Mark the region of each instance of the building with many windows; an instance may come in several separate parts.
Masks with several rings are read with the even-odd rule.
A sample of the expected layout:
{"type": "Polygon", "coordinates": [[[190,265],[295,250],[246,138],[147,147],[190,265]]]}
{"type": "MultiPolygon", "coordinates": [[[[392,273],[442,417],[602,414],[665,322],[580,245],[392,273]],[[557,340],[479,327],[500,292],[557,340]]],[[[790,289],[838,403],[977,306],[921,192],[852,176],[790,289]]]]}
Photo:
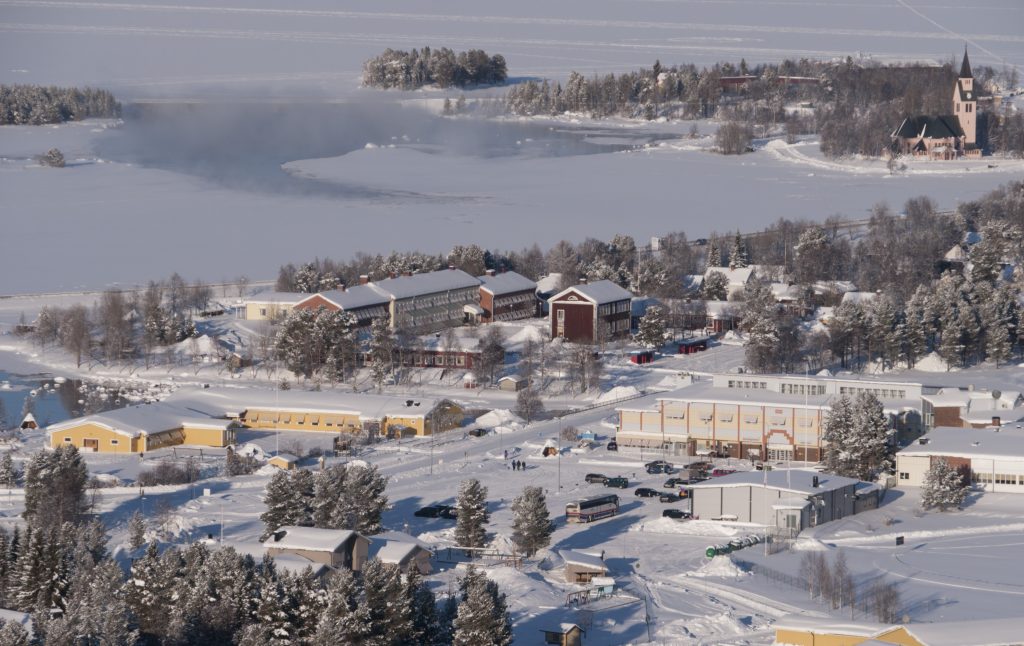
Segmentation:
{"type": "Polygon", "coordinates": [[[551,338],[562,338],[574,342],[592,343],[601,338],[607,339],[627,335],[630,329],[632,293],[607,279],[592,283],[584,282],[557,293],[548,300],[551,338]]]}
{"type": "Polygon", "coordinates": [[[480,285],[479,303],[482,310],[480,321],[486,323],[517,320],[536,316],[538,300],[536,295],[537,283],[513,271],[498,273],[488,269],[486,274],[479,277],[480,285]]]}
{"type": "Polygon", "coordinates": [[[896,456],[898,486],[923,486],[927,472],[936,460],[944,460],[956,469],[963,469],[975,485],[986,491],[1024,493],[1024,430],[1013,428],[996,428],[974,429],[955,427],[939,427],[932,430],[912,444],[898,452],[896,456]]]}

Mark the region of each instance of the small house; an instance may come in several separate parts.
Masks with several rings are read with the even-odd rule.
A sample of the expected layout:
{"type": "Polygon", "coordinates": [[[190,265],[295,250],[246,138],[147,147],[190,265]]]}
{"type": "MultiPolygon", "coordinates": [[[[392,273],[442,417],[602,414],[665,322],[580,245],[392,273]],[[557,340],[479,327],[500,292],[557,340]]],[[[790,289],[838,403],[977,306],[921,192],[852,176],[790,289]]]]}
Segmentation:
{"type": "Polygon", "coordinates": [[[558,455],[559,451],[556,441],[552,439],[548,439],[545,443],[542,452],[542,457],[554,457],[558,455]]]}
{"type": "Polygon", "coordinates": [[[583,642],[584,629],[574,623],[561,623],[557,630],[541,629],[544,634],[545,644],[552,644],[560,646],[580,646],[583,642]]]}
{"type": "Polygon", "coordinates": [[[708,348],[710,339],[706,336],[698,337],[685,339],[678,341],[678,354],[691,354],[707,350],[708,348]]]}
{"type": "Polygon", "coordinates": [[[629,358],[630,362],[639,365],[650,364],[654,359],[654,350],[634,350],[629,353],[629,358]]]}
{"type": "Polygon", "coordinates": [[[528,387],[529,382],[525,377],[518,375],[509,375],[500,378],[497,383],[500,390],[513,392],[517,392],[528,387]]]}
{"type": "Polygon", "coordinates": [[[466,389],[476,389],[479,385],[476,377],[474,373],[470,372],[464,374],[463,379],[463,387],[466,389]]]}
{"type": "Polygon", "coordinates": [[[603,559],[603,552],[595,554],[574,550],[560,550],[559,553],[565,564],[565,578],[568,583],[589,583],[596,577],[605,577],[608,573],[608,569],[603,559]]]}
{"type": "Polygon", "coordinates": [[[268,459],[268,464],[283,470],[293,470],[297,468],[299,458],[289,453],[279,453],[268,459]]]}
{"type": "Polygon", "coordinates": [[[282,554],[302,557],[314,563],[320,563],[336,569],[343,568],[359,572],[368,558],[370,540],[354,531],[348,530],[325,529],[310,527],[284,526],[275,531],[268,540],[263,543],[269,555],[276,558],[282,554]]]}
{"type": "Polygon", "coordinates": [[[38,428],[38,425],[36,420],[31,412],[28,412],[25,416],[20,425],[20,430],[34,430],[38,428]]]}
{"type": "Polygon", "coordinates": [[[373,536],[369,554],[369,558],[376,558],[382,562],[396,565],[404,573],[408,573],[415,569],[422,575],[429,575],[432,571],[431,557],[433,553],[428,545],[411,535],[404,532],[388,531],[373,536]]]}

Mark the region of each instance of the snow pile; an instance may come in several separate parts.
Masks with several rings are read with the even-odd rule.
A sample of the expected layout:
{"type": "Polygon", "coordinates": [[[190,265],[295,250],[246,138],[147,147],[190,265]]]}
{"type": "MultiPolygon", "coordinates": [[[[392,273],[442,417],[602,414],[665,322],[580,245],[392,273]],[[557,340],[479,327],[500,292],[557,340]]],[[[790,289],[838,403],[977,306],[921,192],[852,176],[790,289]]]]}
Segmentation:
{"type": "Polygon", "coordinates": [[[594,402],[599,404],[601,403],[612,402],[632,397],[635,397],[641,394],[634,386],[617,386],[603,393],[596,398],[594,402]]]}
{"type": "Polygon", "coordinates": [[[479,417],[475,420],[475,424],[480,427],[493,430],[496,433],[507,433],[516,431],[523,428],[525,421],[507,409],[496,409],[479,417]]]}
{"type": "Polygon", "coordinates": [[[733,537],[740,533],[738,528],[728,526],[715,522],[696,520],[684,521],[664,517],[653,520],[637,522],[627,529],[631,532],[645,532],[652,533],[718,537],[733,537]]]}
{"type": "Polygon", "coordinates": [[[719,340],[720,343],[726,345],[742,345],[744,342],[742,335],[732,330],[730,330],[723,335],[719,340]]]}
{"type": "Polygon", "coordinates": [[[749,574],[736,565],[730,556],[724,555],[714,557],[698,569],[685,574],[684,576],[695,577],[714,577],[737,578],[745,576],[749,576],[749,574]]]}
{"type": "Polygon", "coordinates": [[[533,326],[524,326],[505,340],[505,348],[514,350],[519,349],[528,341],[532,341],[535,343],[545,343],[547,339],[539,327],[533,326]]]}
{"type": "Polygon", "coordinates": [[[937,353],[933,351],[914,364],[914,369],[926,372],[945,372],[957,369],[954,367],[951,368],[947,362],[940,357],[937,353]]]}

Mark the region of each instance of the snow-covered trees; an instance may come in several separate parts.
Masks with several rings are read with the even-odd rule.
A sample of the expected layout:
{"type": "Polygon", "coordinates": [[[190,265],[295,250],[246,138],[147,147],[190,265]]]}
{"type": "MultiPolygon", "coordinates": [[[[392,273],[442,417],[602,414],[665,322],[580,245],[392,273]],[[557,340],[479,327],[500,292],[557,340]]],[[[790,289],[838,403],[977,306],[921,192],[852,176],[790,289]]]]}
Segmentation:
{"type": "Polygon", "coordinates": [[[376,466],[334,465],[315,474],[303,469],[276,472],[268,485],[264,499],[267,509],[260,517],[265,526],[263,541],[279,527],[291,525],[341,529],[352,529],[368,535],[381,531],[381,514],[387,503],[385,492],[387,478],[378,473],[376,466]]]}
{"type": "Polygon", "coordinates": [[[77,449],[71,445],[61,445],[53,450],[42,450],[31,458],[25,473],[25,507],[24,516],[32,527],[44,529],[59,527],[66,522],[74,523],[86,512],[88,505],[85,488],[88,480],[87,468],[77,449]]]}
{"type": "Polygon", "coordinates": [[[709,300],[727,300],[729,292],[729,283],[728,279],[724,273],[719,271],[712,271],[707,273],[703,284],[702,291],[704,299],[709,300]]]}
{"type": "Polygon", "coordinates": [[[893,448],[889,438],[888,423],[881,403],[873,394],[859,393],[854,401],[843,395],[834,402],[824,424],[822,439],[826,445],[824,462],[828,471],[838,475],[870,481],[874,479],[880,471],[890,468],[893,448]]]}
{"type": "Polygon", "coordinates": [[[745,241],[743,239],[741,232],[737,230],[730,249],[729,256],[729,263],[731,268],[746,268],[750,263],[749,255],[745,241]]]}
{"type": "Polygon", "coordinates": [[[501,593],[496,583],[487,578],[485,573],[471,566],[461,582],[461,600],[454,623],[453,646],[478,646],[482,644],[493,646],[507,646],[512,643],[511,620],[507,610],[505,595],[501,593]]]}
{"type": "MultiPolygon", "coordinates": [[[[19,473],[13,462],[10,452],[6,451],[0,461],[0,487],[8,488],[12,488],[16,487],[18,483],[19,473]]],[[[0,420],[0,432],[4,431],[4,423],[0,420]]],[[[4,415],[4,411],[0,409],[0,416],[4,415]]]]}
{"type": "Polygon", "coordinates": [[[356,321],[352,313],[330,310],[322,307],[315,310],[303,309],[293,310],[282,323],[275,339],[275,349],[284,366],[294,373],[308,378],[329,367],[330,379],[343,379],[354,370],[356,343],[355,333],[356,321]]]}
{"type": "Polygon", "coordinates": [[[57,148],[51,148],[47,153],[39,158],[40,163],[44,166],[59,168],[65,167],[65,159],[61,151],[57,148]]]}
{"type": "Polygon", "coordinates": [[[145,539],[146,525],[145,518],[140,511],[136,510],[129,519],[128,526],[128,540],[129,547],[133,550],[137,550],[145,544],[145,539]]]}
{"type": "Polygon", "coordinates": [[[487,489],[476,479],[470,479],[461,481],[456,501],[457,519],[454,539],[460,547],[482,548],[486,541],[486,526],[490,519],[486,504],[487,489]]]}
{"type": "Polygon", "coordinates": [[[534,486],[526,486],[522,494],[513,501],[512,509],[513,513],[513,530],[512,539],[519,550],[528,556],[532,556],[540,549],[548,546],[553,528],[550,518],[546,500],[542,488],[534,486]]]}
{"type": "Polygon", "coordinates": [[[750,148],[751,141],[753,138],[753,132],[749,125],[734,121],[730,121],[721,125],[717,131],[715,137],[716,149],[721,153],[727,155],[738,155],[747,152],[750,148]]]}
{"type": "Polygon", "coordinates": [[[640,320],[637,333],[634,338],[636,342],[647,348],[659,348],[665,343],[666,337],[666,320],[664,312],[661,307],[652,305],[647,308],[647,310],[640,320]]]}
{"type": "Polygon", "coordinates": [[[505,358],[504,337],[500,327],[496,326],[489,326],[480,342],[480,352],[479,357],[476,361],[474,368],[478,377],[486,379],[488,383],[493,383],[496,374],[504,364],[505,358]]]}
{"type": "Polygon", "coordinates": [[[14,124],[19,125],[39,125],[91,118],[112,117],[120,116],[121,106],[108,91],[89,88],[63,88],[32,85],[0,85],[0,125],[14,124]]]}
{"type": "Polygon", "coordinates": [[[394,334],[385,318],[378,318],[373,321],[371,328],[370,349],[369,353],[372,361],[371,371],[374,384],[380,389],[388,377],[393,374],[395,342],[394,334]]]}
{"type": "Polygon", "coordinates": [[[927,472],[922,490],[921,504],[923,509],[938,508],[941,512],[951,507],[959,507],[965,499],[969,490],[969,484],[963,473],[952,467],[944,458],[933,459],[931,466],[927,472]]]}
{"type": "Polygon", "coordinates": [[[482,50],[471,50],[457,53],[445,47],[434,49],[426,47],[419,50],[406,51],[387,49],[381,54],[363,63],[363,85],[370,87],[414,89],[430,84],[444,87],[503,83],[507,76],[507,63],[501,54],[489,56],[482,50]]]}
{"type": "Polygon", "coordinates": [[[536,419],[539,414],[543,412],[544,408],[543,402],[538,391],[531,381],[529,385],[517,393],[516,406],[515,412],[528,423],[536,419]]]}

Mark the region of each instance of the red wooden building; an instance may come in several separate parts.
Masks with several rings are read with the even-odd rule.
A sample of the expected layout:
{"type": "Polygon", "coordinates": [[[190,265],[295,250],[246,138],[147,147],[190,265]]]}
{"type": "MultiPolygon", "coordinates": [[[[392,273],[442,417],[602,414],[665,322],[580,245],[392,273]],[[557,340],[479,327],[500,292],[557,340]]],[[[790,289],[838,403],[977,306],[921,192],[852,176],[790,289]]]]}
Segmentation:
{"type": "Polygon", "coordinates": [[[609,280],[604,280],[591,283],[583,283],[566,289],[549,298],[549,315],[551,338],[564,338],[569,341],[590,343],[599,337],[612,338],[627,335],[630,329],[631,303],[632,293],[609,280]]]}
{"type": "Polygon", "coordinates": [[[536,316],[537,311],[536,282],[512,271],[497,273],[488,269],[486,275],[477,278],[481,281],[480,292],[480,306],[483,311],[481,323],[490,323],[496,321],[510,321],[536,316]]]}

